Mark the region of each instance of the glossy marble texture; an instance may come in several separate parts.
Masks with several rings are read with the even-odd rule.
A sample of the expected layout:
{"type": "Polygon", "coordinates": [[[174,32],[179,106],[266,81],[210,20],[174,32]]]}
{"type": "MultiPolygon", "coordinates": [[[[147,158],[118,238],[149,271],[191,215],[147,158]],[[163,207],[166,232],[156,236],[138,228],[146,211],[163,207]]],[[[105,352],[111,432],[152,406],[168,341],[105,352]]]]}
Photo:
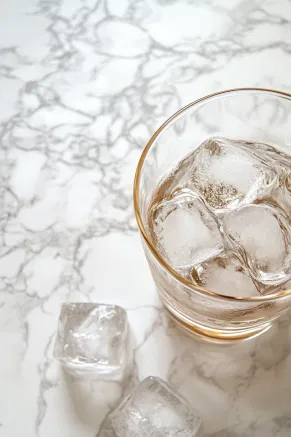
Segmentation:
{"type": "Polygon", "coordinates": [[[257,86],[291,91],[291,1],[199,0],[12,0],[0,3],[0,93],[1,97],[0,198],[1,231],[0,258],[0,437],[94,437],[104,417],[136,382],[150,375],[162,377],[190,401],[204,422],[204,437],[290,437],[291,430],[291,313],[265,335],[249,342],[232,345],[217,345],[184,337],[167,318],[160,304],[141,247],[132,207],[132,185],[135,167],[146,141],[163,120],[185,104],[211,92],[242,86],[257,86]],[[74,379],[62,371],[52,355],[60,306],[63,301],[101,302],[120,305],[126,308],[130,325],[134,363],[132,376],[122,383],[74,379]]]}

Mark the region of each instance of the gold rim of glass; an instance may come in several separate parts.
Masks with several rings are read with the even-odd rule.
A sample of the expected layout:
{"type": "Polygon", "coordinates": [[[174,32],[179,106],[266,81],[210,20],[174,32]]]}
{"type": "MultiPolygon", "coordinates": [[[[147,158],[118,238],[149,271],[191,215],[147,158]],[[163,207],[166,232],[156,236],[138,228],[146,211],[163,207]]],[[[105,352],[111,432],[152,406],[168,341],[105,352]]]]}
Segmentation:
{"type": "Polygon", "coordinates": [[[267,302],[267,301],[280,299],[291,294],[291,289],[259,296],[249,297],[236,297],[223,295],[196,285],[179,275],[162,257],[155,248],[147,234],[141,215],[139,204],[139,192],[140,178],[144,162],[149,151],[152,145],[160,135],[172,122],[189,109],[202,102],[215,99],[224,95],[245,92],[263,93],[270,94],[286,99],[291,100],[291,94],[276,90],[261,88],[235,88],[211,94],[198,99],[190,103],[179,110],[164,122],[156,131],[152,136],[146,145],[142,153],[137,166],[135,175],[133,191],[134,205],[135,214],[139,229],[149,249],[158,262],[177,280],[194,291],[202,294],[208,296],[216,297],[224,300],[242,302],[267,302]]]}

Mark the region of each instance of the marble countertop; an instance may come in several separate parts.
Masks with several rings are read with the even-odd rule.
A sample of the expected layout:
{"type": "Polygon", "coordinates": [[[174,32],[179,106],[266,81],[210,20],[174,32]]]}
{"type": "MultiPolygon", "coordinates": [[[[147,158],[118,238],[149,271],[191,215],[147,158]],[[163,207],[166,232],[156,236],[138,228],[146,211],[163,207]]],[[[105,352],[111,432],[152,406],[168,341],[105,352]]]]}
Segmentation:
{"type": "Polygon", "coordinates": [[[127,388],[115,382],[105,386],[100,383],[70,380],[51,356],[60,304],[64,301],[96,301],[120,304],[127,309],[131,331],[134,338],[134,366],[137,379],[155,375],[166,379],[190,400],[204,421],[204,437],[291,437],[291,315],[285,317],[263,336],[251,341],[230,346],[213,344],[183,337],[167,319],[157,297],[139,240],[132,205],[132,185],[135,167],[145,142],[164,119],[186,103],[211,92],[242,86],[257,86],[291,91],[291,1],[223,0],[180,1],[168,0],[11,0],[0,4],[1,171],[0,320],[0,437],[94,437],[103,418],[127,388]]]}

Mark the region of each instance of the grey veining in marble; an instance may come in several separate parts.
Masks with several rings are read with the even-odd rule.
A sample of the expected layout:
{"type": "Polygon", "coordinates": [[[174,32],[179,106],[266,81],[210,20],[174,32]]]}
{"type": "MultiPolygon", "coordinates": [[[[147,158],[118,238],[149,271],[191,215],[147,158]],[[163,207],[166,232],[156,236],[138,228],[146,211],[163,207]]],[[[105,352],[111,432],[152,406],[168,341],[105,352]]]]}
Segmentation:
{"type": "Polygon", "coordinates": [[[287,316],[264,336],[252,341],[231,346],[219,346],[183,337],[167,319],[159,303],[139,241],[132,205],[132,182],[137,161],[147,139],[165,118],[188,102],[211,92],[241,86],[260,86],[291,91],[291,2],[286,0],[212,0],[187,1],[161,0],[12,0],[0,3],[0,88],[1,98],[0,199],[1,229],[0,260],[0,437],[94,437],[103,419],[130,387],[124,384],[74,380],[62,372],[51,356],[60,306],[63,301],[97,301],[122,305],[127,309],[134,347],[134,373],[130,384],[151,374],[166,379],[191,402],[203,419],[205,437],[291,437],[291,315],[287,316]]]}

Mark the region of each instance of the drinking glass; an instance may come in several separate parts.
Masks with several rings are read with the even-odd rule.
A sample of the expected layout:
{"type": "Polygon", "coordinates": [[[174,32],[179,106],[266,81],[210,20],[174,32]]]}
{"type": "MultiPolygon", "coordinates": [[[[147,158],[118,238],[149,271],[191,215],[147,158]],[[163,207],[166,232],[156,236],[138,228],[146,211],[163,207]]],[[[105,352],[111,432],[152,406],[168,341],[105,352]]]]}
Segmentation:
{"type": "Polygon", "coordinates": [[[208,138],[216,136],[239,140],[243,140],[273,145],[287,154],[291,154],[291,95],[277,91],[255,88],[245,88],[219,92],[199,99],[183,108],[171,117],[155,132],[144,149],[137,167],[134,186],[134,208],[146,257],[160,297],[165,307],[178,324],[189,332],[198,334],[209,338],[226,341],[249,338],[266,331],[277,318],[291,306],[291,289],[258,296],[241,298],[222,295],[194,284],[178,274],[156,250],[151,237],[148,224],[148,210],[160,182],[178,162],[208,138]]]}

